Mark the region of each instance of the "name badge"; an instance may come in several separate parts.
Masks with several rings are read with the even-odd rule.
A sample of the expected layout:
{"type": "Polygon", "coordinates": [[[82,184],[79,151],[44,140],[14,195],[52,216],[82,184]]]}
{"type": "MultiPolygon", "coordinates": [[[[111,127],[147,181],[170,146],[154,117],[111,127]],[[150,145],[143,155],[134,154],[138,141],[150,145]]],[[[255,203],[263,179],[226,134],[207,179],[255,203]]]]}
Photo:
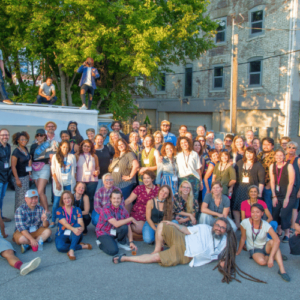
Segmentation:
{"type": "Polygon", "coordinates": [[[71,230],[67,230],[67,228],[64,232],[64,235],[69,236],[71,235],[71,230]]]}
{"type": "Polygon", "coordinates": [[[85,175],[90,176],[91,175],[91,171],[85,171],[85,175]]]}
{"type": "Polygon", "coordinates": [[[4,168],[7,169],[9,168],[9,163],[4,163],[4,168]]]}
{"type": "Polygon", "coordinates": [[[172,181],[178,181],[178,177],[175,175],[172,176],[172,181]]]}
{"type": "Polygon", "coordinates": [[[143,160],[144,164],[149,164],[149,159],[145,159],[143,160]]]}
{"type": "Polygon", "coordinates": [[[111,228],[110,233],[112,236],[116,236],[116,229],[112,229],[111,228]]]}
{"type": "Polygon", "coordinates": [[[31,172],[32,171],[32,167],[31,166],[27,166],[26,168],[26,172],[31,172]]]}
{"type": "Polygon", "coordinates": [[[279,192],[280,192],[280,186],[278,185],[276,185],[276,191],[279,192]]]}
{"type": "Polygon", "coordinates": [[[29,228],[29,232],[32,233],[37,231],[37,230],[36,226],[32,226],[29,228]]]}
{"type": "Polygon", "coordinates": [[[243,177],[242,180],[243,183],[249,183],[250,182],[249,177],[243,177]]]}
{"type": "Polygon", "coordinates": [[[114,168],[113,172],[119,172],[119,167],[115,167],[117,168],[114,168]]]}
{"type": "Polygon", "coordinates": [[[64,174],[61,174],[62,181],[63,180],[67,180],[68,178],[68,174],[63,173],[64,174]]]}

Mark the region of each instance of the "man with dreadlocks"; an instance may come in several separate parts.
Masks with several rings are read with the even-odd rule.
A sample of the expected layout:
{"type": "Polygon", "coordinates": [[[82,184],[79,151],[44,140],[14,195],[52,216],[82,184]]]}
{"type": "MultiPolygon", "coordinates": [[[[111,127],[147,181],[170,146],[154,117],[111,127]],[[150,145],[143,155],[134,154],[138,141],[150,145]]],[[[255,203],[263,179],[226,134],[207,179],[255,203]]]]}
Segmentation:
{"type": "MultiPolygon", "coordinates": [[[[180,264],[185,264],[189,263],[190,267],[203,265],[224,256],[224,252],[229,245],[227,236],[235,235],[229,223],[226,218],[221,217],[216,220],[213,227],[203,224],[187,227],[167,221],[161,222],[157,227],[155,240],[156,244],[154,253],[137,256],[126,257],[125,254],[121,254],[114,256],[113,261],[115,263],[125,262],[150,263],[158,263],[163,266],[174,266],[180,264]],[[162,251],[161,250],[165,241],[169,249],[162,251]]],[[[220,267],[224,266],[224,261],[220,263],[220,267]]],[[[236,247],[236,242],[234,246],[236,247]]]]}

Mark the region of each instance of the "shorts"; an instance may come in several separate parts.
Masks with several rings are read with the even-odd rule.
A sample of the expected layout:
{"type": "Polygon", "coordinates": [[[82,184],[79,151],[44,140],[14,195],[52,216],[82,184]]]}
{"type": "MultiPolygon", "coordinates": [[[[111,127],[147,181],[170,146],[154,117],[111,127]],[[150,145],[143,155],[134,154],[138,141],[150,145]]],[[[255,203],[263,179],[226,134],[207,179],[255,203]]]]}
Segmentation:
{"type": "Polygon", "coordinates": [[[94,95],[94,91],[93,87],[85,84],[83,84],[80,89],[85,91],[85,93],[89,93],[88,94],[93,96],[94,95]]]}
{"type": "Polygon", "coordinates": [[[44,179],[49,180],[50,176],[50,166],[49,164],[45,164],[41,170],[39,171],[32,171],[32,178],[33,180],[44,179]]]}
{"type": "Polygon", "coordinates": [[[14,252],[14,249],[11,243],[6,240],[1,236],[0,237],[0,256],[1,254],[1,253],[7,250],[13,250],[14,252]]]}
{"type": "Polygon", "coordinates": [[[269,255],[266,251],[266,243],[263,248],[257,248],[251,249],[249,250],[250,258],[252,259],[253,254],[257,253],[261,253],[265,255],[269,255]]]}
{"type": "Polygon", "coordinates": [[[296,199],[295,204],[293,208],[293,209],[297,209],[298,211],[299,205],[299,199],[300,198],[296,199]]]}
{"type": "MultiPolygon", "coordinates": [[[[39,236],[47,229],[49,228],[40,227],[37,231],[30,233],[31,236],[35,239],[39,236]]],[[[13,235],[13,241],[18,245],[22,245],[19,243],[19,239],[23,236],[22,233],[17,230],[16,230],[14,234],[13,235]]]]}
{"type": "Polygon", "coordinates": [[[159,253],[160,259],[161,260],[160,265],[166,267],[171,266],[175,266],[179,264],[187,264],[193,259],[185,256],[184,255],[186,249],[185,242],[185,234],[181,232],[176,228],[174,226],[170,225],[163,224],[162,236],[169,249],[166,250],[159,253]]]}

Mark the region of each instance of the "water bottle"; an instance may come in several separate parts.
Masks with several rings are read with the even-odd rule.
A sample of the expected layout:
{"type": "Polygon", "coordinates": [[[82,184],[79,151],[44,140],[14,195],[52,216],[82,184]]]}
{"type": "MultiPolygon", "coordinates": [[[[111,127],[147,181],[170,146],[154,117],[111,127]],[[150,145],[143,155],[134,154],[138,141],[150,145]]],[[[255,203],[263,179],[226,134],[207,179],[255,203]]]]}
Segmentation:
{"type": "Polygon", "coordinates": [[[46,149],[49,147],[50,147],[50,143],[47,141],[46,141],[43,143],[38,147],[36,149],[34,153],[34,158],[38,158],[38,156],[40,156],[44,151],[46,149]]]}
{"type": "Polygon", "coordinates": [[[43,241],[41,237],[38,242],[38,251],[43,251],[43,241]]]}

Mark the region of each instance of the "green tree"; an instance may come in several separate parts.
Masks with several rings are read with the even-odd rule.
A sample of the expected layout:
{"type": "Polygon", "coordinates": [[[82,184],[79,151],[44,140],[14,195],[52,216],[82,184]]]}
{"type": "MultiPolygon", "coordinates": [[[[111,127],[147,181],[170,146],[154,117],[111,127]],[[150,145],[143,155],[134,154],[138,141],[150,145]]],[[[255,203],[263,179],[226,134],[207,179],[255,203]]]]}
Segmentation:
{"type": "MultiPolygon", "coordinates": [[[[59,86],[61,97],[62,105],[72,105],[72,92],[77,94],[79,90],[76,84],[80,76],[76,75],[76,70],[88,56],[93,57],[101,76],[97,83],[98,89],[94,97],[97,108],[104,104],[116,117],[125,119],[133,113],[136,108],[133,103],[133,96],[141,97],[150,93],[144,86],[135,86],[134,77],[141,76],[148,80],[154,81],[159,78],[159,71],[171,71],[171,65],[185,63],[187,59],[193,60],[200,57],[203,52],[213,47],[212,39],[216,25],[206,14],[207,0],[110,0],[99,0],[95,1],[85,0],[5,0],[2,9],[8,17],[8,22],[2,23],[6,29],[14,34],[5,34],[5,41],[16,53],[22,49],[26,48],[33,58],[38,56],[42,57],[59,86]]],[[[0,47],[2,47],[2,33],[0,33],[0,47]]]]}

